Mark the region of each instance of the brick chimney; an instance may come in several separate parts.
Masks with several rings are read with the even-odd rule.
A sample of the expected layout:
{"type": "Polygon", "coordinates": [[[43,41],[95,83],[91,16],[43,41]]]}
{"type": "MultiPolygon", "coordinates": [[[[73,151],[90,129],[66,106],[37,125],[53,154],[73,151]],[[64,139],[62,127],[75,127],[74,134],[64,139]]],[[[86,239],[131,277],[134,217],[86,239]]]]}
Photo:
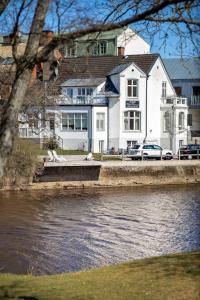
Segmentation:
{"type": "Polygon", "coordinates": [[[123,47],[118,47],[118,56],[124,56],[125,50],[125,48],[123,47]]]}

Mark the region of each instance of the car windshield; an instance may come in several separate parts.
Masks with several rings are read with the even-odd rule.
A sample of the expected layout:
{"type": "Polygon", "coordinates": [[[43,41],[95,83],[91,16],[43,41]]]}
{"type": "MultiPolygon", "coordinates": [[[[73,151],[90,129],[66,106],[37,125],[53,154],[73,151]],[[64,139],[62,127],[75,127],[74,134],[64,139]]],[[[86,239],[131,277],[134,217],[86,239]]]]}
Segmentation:
{"type": "Polygon", "coordinates": [[[131,148],[134,149],[139,149],[140,145],[136,144],[138,145],[135,145],[131,148]]]}

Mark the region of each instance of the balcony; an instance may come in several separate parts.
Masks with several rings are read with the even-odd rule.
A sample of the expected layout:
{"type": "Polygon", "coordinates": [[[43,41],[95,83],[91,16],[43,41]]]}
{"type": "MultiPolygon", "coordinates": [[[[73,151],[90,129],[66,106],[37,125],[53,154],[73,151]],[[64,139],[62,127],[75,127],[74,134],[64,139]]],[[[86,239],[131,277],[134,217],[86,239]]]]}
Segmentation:
{"type": "Polygon", "coordinates": [[[169,105],[185,107],[187,106],[187,98],[183,97],[178,97],[173,96],[169,97],[161,98],[161,106],[171,106],[169,105]]]}
{"type": "Polygon", "coordinates": [[[189,106],[189,108],[194,109],[200,109],[200,95],[196,96],[191,96],[191,98],[188,104],[189,106]]]}
{"type": "Polygon", "coordinates": [[[104,95],[90,96],[81,96],[71,97],[62,95],[60,96],[59,96],[57,100],[57,104],[62,105],[89,105],[102,106],[106,106],[108,102],[106,97],[104,95]]]}

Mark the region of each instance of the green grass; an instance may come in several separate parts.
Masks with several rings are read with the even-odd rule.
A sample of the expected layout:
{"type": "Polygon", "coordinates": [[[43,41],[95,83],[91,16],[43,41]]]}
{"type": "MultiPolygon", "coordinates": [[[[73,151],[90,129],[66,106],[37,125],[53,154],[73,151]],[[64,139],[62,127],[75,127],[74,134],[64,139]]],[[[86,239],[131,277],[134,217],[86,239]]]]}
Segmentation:
{"type": "Polygon", "coordinates": [[[66,300],[132,300],[199,300],[200,286],[200,251],[186,254],[179,254],[141,260],[134,261],[122,264],[86,271],[74,273],[68,273],[56,275],[35,277],[30,275],[25,276],[8,274],[0,274],[0,299],[19,299],[40,300],[44,299],[53,300],[57,300],[61,299],[66,300]]]}
{"type": "MultiPolygon", "coordinates": [[[[58,155],[85,155],[85,157],[88,153],[88,152],[80,150],[69,150],[57,149],[56,151],[58,155]]],[[[41,149],[38,148],[37,153],[37,155],[47,155],[47,150],[41,149]]]]}
{"type": "MultiPolygon", "coordinates": [[[[84,155],[86,157],[88,153],[88,152],[80,150],[69,150],[57,149],[56,151],[58,155],[84,155]]],[[[106,160],[121,160],[121,158],[120,156],[104,155],[103,158],[104,162],[106,160]]],[[[43,155],[47,156],[47,150],[37,148],[37,155],[43,155]]],[[[99,153],[93,153],[95,160],[100,161],[101,159],[101,154],[99,153]]]]}

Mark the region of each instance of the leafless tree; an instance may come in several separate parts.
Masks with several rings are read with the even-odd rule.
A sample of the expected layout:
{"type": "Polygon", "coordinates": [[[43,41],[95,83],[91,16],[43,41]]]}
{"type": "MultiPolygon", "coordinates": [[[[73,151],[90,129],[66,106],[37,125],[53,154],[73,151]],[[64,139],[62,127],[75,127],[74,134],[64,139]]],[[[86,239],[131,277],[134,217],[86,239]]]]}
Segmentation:
{"type": "Polygon", "coordinates": [[[66,1],[62,0],[58,1],[44,0],[20,0],[16,2],[12,0],[3,0],[0,5],[0,16],[7,22],[1,23],[11,27],[13,55],[15,62],[16,70],[9,98],[3,110],[0,127],[0,176],[4,175],[7,159],[12,151],[14,140],[17,133],[17,120],[31,77],[32,71],[35,65],[48,60],[53,50],[65,43],[71,43],[76,39],[81,37],[89,33],[93,33],[111,30],[123,27],[134,23],[137,30],[145,30],[147,34],[151,34],[153,40],[154,33],[160,31],[160,27],[167,24],[163,29],[163,41],[170,33],[179,34],[185,38],[189,35],[191,41],[196,48],[198,40],[197,36],[200,24],[198,20],[199,0],[193,0],[121,0],[93,1],[89,3],[70,0],[66,1]],[[18,31],[25,21],[29,31],[29,35],[24,54],[19,56],[17,49],[18,47],[18,31]],[[41,49],[40,42],[45,23],[45,19],[48,27],[56,24],[59,35],[52,37],[54,38],[41,49]],[[15,5],[15,14],[12,21],[7,18],[11,18],[12,5],[15,5]],[[50,20],[57,18],[59,20],[53,24],[50,20]],[[61,31],[68,29],[67,34],[61,31]],[[89,8],[93,9],[92,13],[89,8]]]}

